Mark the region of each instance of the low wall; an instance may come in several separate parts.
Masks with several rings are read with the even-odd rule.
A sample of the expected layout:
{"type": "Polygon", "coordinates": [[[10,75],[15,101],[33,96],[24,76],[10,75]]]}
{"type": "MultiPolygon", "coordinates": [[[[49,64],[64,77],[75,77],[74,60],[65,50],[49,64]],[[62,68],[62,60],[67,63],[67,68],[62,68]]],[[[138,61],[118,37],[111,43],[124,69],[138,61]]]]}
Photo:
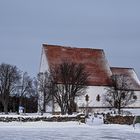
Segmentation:
{"type": "Polygon", "coordinates": [[[107,124],[125,124],[129,125],[133,124],[134,116],[125,116],[115,115],[117,116],[106,115],[106,117],[104,119],[104,123],[107,124]]]}
{"type": "Polygon", "coordinates": [[[56,122],[60,122],[75,121],[79,121],[83,123],[85,123],[85,117],[82,115],[79,115],[75,116],[54,116],[48,117],[40,116],[32,117],[24,116],[14,117],[8,116],[4,117],[0,117],[0,122],[10,122],[14,121],[21,122],[32,122],[41,121],[56,122]]]}

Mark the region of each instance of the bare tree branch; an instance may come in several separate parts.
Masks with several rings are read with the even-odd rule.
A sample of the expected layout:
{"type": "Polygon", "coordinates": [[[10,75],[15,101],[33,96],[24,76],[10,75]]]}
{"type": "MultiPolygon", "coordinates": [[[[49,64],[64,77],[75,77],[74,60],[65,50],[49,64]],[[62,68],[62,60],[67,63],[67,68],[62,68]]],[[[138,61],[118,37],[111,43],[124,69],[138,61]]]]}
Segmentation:
{"type": "Polygon", "coordinates": [[[17,86],[16,90],[16,94],[18,98],[19,96],[19,106],[22,106],[22,100],[24,97],[28,97],[32,96],[33,91],[33,87],[32,83],[33,81],[30,77],[27,72],[24,72],[21,77],[20,81],[17,86]]]}
{"type": "Polygon", "coordinates": [[[123,108],[133,103],[137,100],[137,96],[135,95],[134,90],[130,89],[129,90],[130,84],[129,78],[125,75],[114,75],[110,78],[112,78],[112,84],[113,86],[109,88],[105,89],[107,90],[107,93],[105,95],[105,101],[111,106],[117,109],[118,109],[118,113],[120,114],[121,107],[122,108],[123,108]]]}
{"type": "Polygon", "coordinates": [[[0,100],[2,103],[4,107],[4,111],[7,115],[8,111],[8,106],[9,100],[9,96],[15,91],[17,83],[19,82],[20,76],[20,71],[16,68],[18,67],[7,64],[2,63],[0,66],[0,100]]]}
{"type": "Polygon", "coordinates": [[[55,84],[55,92],[53,92],[53,96],[55,97],[56,101],[60,107],[61,109],[61,113],[63,114],[67,114],[65,113],[71,114],[76,110],[76,106],[75,99],[76,97],[84,95],[86,91],[87,87],[89,74],[85,71],[85,66],[82,64],[77,64],[72,62],[66,61],[64,61],[64,62],[56,66],[52,66],[50,71],[52,78],[53,76],[53,81],[55,84]]]}

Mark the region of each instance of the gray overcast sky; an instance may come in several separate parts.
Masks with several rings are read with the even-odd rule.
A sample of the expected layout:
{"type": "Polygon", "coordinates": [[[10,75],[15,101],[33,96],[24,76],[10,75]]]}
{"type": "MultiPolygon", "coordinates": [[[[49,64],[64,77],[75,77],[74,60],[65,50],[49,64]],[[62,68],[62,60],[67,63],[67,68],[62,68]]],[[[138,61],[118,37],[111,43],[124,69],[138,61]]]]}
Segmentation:
{"type": "Polygon", "coordinates": [[[140,11],[140,0],[0,0],[0,63],[4,62],[12,64],[17,65],[21,70],[26,71],[33,76],[38,72],[41,53],[41,46],[43,43],[63,45],[77,47],[82,47],[101,48],[105,50],[106,56],[111,66],[134,67],[139,77],[140,77],[140,11]]]}

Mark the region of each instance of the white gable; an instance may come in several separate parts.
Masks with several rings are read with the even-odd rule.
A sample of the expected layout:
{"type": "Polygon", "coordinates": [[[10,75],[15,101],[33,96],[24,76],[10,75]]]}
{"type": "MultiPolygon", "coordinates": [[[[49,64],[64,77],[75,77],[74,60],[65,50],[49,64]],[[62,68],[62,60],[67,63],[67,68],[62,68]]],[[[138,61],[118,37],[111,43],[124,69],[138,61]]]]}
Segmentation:
{"type": "Polygon", "coordinates": [[[43,73],[49,70],[48,62],[46,56],[44,49],[42,49],[41,59],[39,72],[43,72],[43,73]]]}

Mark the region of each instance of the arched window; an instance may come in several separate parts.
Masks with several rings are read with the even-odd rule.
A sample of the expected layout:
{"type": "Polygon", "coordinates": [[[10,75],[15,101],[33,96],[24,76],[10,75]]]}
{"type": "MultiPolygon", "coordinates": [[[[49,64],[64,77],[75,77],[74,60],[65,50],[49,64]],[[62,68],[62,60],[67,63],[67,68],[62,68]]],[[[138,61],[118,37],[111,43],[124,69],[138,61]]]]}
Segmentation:
{"type": "Polygon", "coordinates": [[[97,100],[99,102],[101,97],[100,97],[99,93],[96,98],[96,102],[97,100]]]}

